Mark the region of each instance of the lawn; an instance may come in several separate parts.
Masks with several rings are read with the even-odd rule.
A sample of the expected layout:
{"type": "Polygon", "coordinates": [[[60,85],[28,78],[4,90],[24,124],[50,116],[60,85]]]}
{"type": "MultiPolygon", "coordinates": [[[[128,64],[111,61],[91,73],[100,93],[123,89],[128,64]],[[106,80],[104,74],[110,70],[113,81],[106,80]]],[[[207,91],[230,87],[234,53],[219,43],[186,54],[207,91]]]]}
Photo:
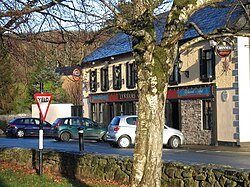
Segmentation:
{"type": "Polygon", "coordinates": [[[3,187],[50,187],[48,186],[55,187],[108,187],[118,187],[122,186],[125,187],[125,185],[121,185],[114,182],[108,181],[85,180],[78,181],[76,180],[70,180],[61,176],[54,175],[50,173],[39,176],[36,171],[24,166],[20,166],[8,163],[2,163],[1,161],[0,166],[0,186],[3,187]]]}

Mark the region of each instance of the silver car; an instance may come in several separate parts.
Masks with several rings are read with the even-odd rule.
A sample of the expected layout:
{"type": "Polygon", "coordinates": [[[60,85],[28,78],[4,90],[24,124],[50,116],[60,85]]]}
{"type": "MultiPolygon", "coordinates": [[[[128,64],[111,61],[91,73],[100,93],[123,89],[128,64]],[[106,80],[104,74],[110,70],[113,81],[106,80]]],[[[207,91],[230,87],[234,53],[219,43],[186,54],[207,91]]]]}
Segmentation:
{"type": "MultiPolygon", "coordinates": [[[[130,145],[135,143],[136,130],[137,120],[138,119],[137,115],[126,115],[122,116],[117,116],[112,119],[108,127],[107,138],[107,140],[112,146],[117,147],[125,148],[130,147],[130,145]]],[[[176,129],[171,128],[165,125],[163,135],[163,144],[164,146],[168,146],[172,148],[177,148],[182,144],[184,144],[184,136],[182,132],[176,129]]]]}

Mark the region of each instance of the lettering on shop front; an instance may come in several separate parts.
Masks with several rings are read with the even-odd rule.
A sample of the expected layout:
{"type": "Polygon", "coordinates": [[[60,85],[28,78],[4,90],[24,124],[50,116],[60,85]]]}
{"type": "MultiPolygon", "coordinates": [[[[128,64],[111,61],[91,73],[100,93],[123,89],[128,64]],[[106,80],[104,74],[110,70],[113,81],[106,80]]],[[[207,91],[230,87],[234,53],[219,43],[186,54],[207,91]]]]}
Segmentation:
{"type": "Polygon", "coordinates": [[[138,99],[138,93],[134,92],[126,92],[128,93],[124,92],[126,93],[119,93],[119,100],[127,100],[134,99],[132,100],[138,99]]]}

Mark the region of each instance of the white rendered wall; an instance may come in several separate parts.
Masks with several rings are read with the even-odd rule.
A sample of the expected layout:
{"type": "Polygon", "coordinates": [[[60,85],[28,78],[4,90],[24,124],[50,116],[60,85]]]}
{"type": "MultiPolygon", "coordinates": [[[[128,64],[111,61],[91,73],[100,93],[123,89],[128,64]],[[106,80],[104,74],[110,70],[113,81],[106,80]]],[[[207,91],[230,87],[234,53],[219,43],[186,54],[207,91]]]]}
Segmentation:
{"type": "Polygon", "coordinates": [[[250,42],[249,43],[249,38],[245,37],[238,37],[237,48],[238,46],[238,80],[239,86],[238,84],[239,90],[239,141],[242,142],[250,142],[250,90],[250,50],[249,46],[250,42]]]}
{"type": "MultiPolygon", "coordinates": [[[[71,115],[71,106],[73,106],[73,104],[50,104],[47,115],[45,120],[52,124],[55,120],[56,119],[60,117],[70,117],[71,115]]],[[[39,110],[37,104],[32,104],[32,117],[36,117],[39,118],[39,110]]]]}

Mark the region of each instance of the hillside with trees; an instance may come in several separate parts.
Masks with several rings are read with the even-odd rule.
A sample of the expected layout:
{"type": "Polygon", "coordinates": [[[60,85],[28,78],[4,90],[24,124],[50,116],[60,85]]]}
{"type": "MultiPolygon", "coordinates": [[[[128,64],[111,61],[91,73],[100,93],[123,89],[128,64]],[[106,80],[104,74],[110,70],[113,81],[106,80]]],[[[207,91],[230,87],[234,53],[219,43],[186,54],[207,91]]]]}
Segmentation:
{"type": "MultiPolygon", "coordinates": [[[[3,35],[3,41],[1,49],[0,68],[1,72],[0,77],[0,93],[1,97],[0,106],[0,114],[30,113],[31,106],[34,102],[33,93],[39,93],[39,83],[44,81],[44,92],[53,94],[53,103],[74,103],[70,97],[72,90],[66,90],[62,89],[62,85],[63,81],[59,75],[55,73],[56,68],[61,67],[69,67],[79,65],[84,55],[90,53],[95,48],[101,44],[96,42],[84,49],[84,43],[87,39],[87,36],[92,33],[76,32],[72,31],[63,33],[59,31],[51,31],[49,32],[44,32],[35,34],[29,33],[25,33],[22,39],[21,38],[9,33],[3,35]]],[[[101,38],[105,38],[104,34],[101,38]]]]}

